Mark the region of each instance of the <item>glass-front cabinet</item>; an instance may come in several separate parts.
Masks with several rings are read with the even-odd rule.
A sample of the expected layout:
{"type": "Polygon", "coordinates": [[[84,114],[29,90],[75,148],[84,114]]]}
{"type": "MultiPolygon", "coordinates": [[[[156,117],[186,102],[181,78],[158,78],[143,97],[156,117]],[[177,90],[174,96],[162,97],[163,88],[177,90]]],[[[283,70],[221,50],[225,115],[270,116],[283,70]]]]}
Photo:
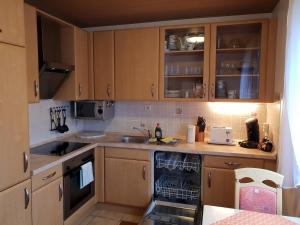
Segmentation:
{"type": "Polygon", "coordinates": [[[161,39],[160,75],[161,73],[160,80],[160,98],[164,100],[194,100],[199,101],[208,99],[209,64],[210,30],[210,25],[196,25],[198,26],[164,27],[160,30],[161,39]]]}
{"type": "Polygon", "coordinates": [[[268,25],[267,21],[251,21],[253,22],[211,24],[211,36],[210,87],[210,94],[209,99],[212,101],[258,101],[263,99],[264,85],[266,74],[266,63],[267,39],[268,25]]]}

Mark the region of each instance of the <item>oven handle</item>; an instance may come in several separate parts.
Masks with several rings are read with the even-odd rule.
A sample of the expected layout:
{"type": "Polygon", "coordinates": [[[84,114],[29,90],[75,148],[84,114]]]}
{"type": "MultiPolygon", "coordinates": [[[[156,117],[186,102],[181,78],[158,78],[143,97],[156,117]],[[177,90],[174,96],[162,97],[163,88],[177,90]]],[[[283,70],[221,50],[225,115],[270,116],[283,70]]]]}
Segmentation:
{"type": "MultiPolygon", "coordinates": [[[[83,163],[83,164],[89,161],[95,162],[94,161],[94,156],[92,155],[93,156],[88,156],[84,158],[81,160],[83,163]]],[[[81,163],[80,167],[82,165],[81,163]]]]}

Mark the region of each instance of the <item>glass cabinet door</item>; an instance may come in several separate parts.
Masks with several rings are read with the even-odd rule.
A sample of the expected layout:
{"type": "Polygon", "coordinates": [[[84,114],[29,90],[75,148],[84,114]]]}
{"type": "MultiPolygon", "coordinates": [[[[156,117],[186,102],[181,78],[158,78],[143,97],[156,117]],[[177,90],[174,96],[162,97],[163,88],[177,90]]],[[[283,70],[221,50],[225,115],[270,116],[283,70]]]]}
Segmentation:
{"type": "Polygon", "coordinates": [[[181,27],[162,28],[161,33],[161,77],[162,81],[161,94],[163,99],[189,99],[200,100],[206,98],[209,68],[208,60],[209,56],[209,25],[203,25],[205,26],[181,27]]]}
{"type": "Polygon", "coordinates": [[[211,94],[210,98],[217,100],[240,101],[259,100],[262,86],[264,68],[264,56],[266,43],[263,42],[266,40],[265,33],[265,26],[263,22],[253,22],[255,23],[220,25],[212,25],[212,37],[211,80],[211,84],[210,88],[211,94]]]}

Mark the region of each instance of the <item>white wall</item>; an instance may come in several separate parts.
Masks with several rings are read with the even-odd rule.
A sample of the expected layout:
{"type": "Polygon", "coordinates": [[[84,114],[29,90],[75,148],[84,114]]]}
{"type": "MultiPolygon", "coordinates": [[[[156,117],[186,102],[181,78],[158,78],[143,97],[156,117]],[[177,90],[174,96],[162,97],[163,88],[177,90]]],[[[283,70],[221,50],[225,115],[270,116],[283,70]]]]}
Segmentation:
{"type": "Polygon", "coordinates": [[[34,104],[29,104],[29,126],[30,142],[30,146],[35,145],[51,139],[82,130],[83,126],[83,121],[77,121],[71,118],[70,114],[70,102],[66,102],[50,100],[41,100],[40,103],[34,104]],[[64,105],[69,106],[67,109],[67,119],[66,123],[71,131],[62,134],[54,131],[50,131],[50,113],[49,111],[50,107],[62,106],[64,105]]]}

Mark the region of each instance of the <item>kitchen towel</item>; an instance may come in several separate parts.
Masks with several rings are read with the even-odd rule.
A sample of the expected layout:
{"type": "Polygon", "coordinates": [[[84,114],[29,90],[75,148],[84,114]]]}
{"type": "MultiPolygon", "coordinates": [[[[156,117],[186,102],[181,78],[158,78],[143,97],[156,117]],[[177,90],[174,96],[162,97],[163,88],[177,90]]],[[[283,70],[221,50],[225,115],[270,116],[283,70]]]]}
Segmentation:
{"type": "Polygon", "coordinates": [[[93,171],[93,167],[92,162],[88,162],[86,163],[82,165],[81,164],[80,175],[80,189],[84,188],[86,186],[92,182],[94,181],[93,171]]]}

